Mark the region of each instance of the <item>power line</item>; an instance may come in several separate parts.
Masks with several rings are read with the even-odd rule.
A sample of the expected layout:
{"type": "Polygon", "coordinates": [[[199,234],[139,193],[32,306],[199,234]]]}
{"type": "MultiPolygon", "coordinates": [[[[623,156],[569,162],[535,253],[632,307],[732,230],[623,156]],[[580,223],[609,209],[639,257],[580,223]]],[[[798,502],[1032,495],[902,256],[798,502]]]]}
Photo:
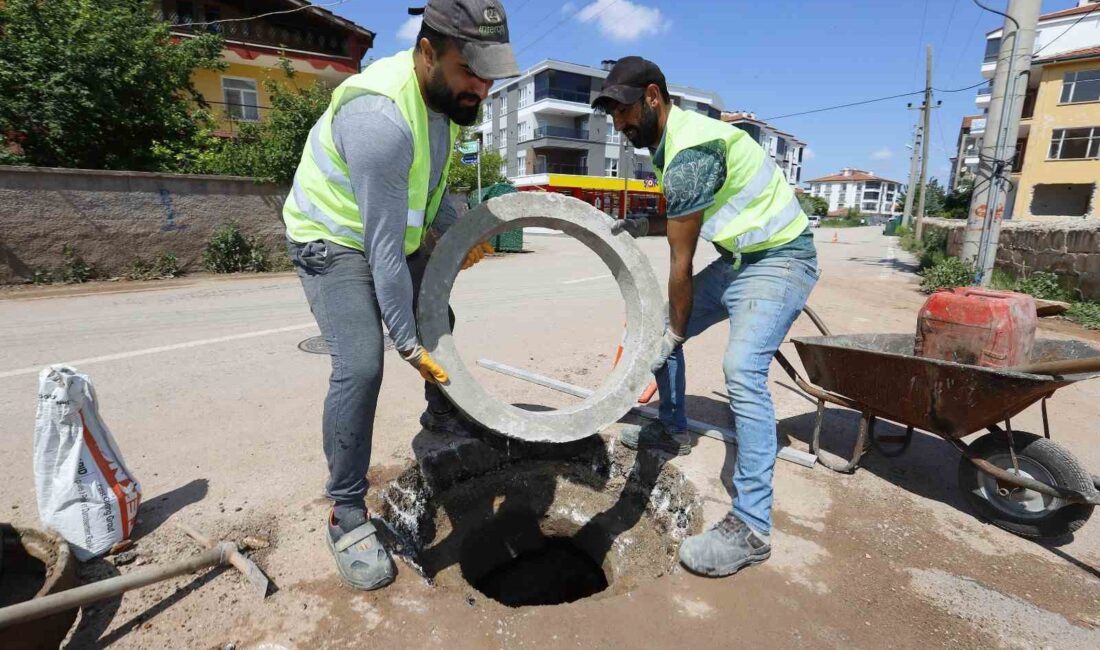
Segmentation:
{"type": "MultiPolygon", "coordinates": [[[[924,93],[923,89],[914,91],[853,102],[794,113],[762,118],[767,121],[817,113],[873,103],[891,100],[924,93]]],[[[985,84],[985,80],[976,84],[962,88],[950,89],[939,89],[933,88],[934,92],[953,93],[961,92],[972,89],[985,84]]]]}
{"type": "MultiPolygon", "coordinates": [[[[924,35],[926,24],[929,0],[924,0],[920,32],[918,39],[918,56],[920,53],[920,49],[923,43],[924,35]]],[[[914,84],[918,77],[919,67],[919,55],[915,63],[912,78],[913,76],[914,84]]]]}
{"type": "MultiPolygon", "coordinates": [[[[975,31],[980,23],[983,16],[983,12],[978,12],[975,20],[964,42],[969,42],[973,36],[975,31]]],[[[949,78],[954,79],[957,74],[959,67],[964,59],[964,57],[960,56],[956,59],[956,63],[949,78]]]]}
{"type": "Polygon", "coordinates": [[[953,24],[954,15],[955,15],[959,0],[954,0],[946,27],[938,48],[941,53],[949,35],[950,30],[953,24]]]}
{"type": "Polygon", "coordinates": [[[1037,50],[1033,53],[1033,56],[1037,56],[1041,52],[1059,39],[1075,27],[1086,18],[1098,10],[1100,10],[1100,4],[1097,4],[1094,8],[1085,13],[1076,21],[1068,27],[1061,33],[1042,47],[1037,50]]]}
{"type": "MultiPolygon", "coordinates": [[[[527,50],[569,20],[573,18],[590,5],[582,5],[533,40],[529,42],[516,52],[517,56],[527,50]]],[[[591,18],[596,18],[604,13],[613,6],[617,4],[621,0],[613,0],[591,18]]]]}
{"type": "Polygon", "coordinates": [[[337,0],[326,4],[308,4],[291,9],[275,11],[248,17],[222,19],[203,22],[194,22],[178,23],[182,27],[199,27],[225,23],[250,21],[271,16],[289,14],[314,9],[319,9],[338,6],[348,2],[351,0],[337,0]]]}

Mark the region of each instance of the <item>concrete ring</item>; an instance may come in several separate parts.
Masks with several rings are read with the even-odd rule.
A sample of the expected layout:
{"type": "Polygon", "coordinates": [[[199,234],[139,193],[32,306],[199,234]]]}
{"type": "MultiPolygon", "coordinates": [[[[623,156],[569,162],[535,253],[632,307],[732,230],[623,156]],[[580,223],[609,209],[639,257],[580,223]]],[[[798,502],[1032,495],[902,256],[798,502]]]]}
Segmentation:
{"type": "Polygon", "coordinates": [[[611,234],[611,218],[581,200],[554,193],[519,192],[495,198],[469,211],[454,224],[436,246],[427,265],[419,297],[418,324],[422,345],[448,373],[451,380],[440,388],[466,416],[501,434],[529,441],[561,443],[593,435],[621,418],[635,405],[638,396],[651,379],[651,366],[657,355],[665,325],[664,300],[651,265],[628,233],[611,234]],[[546,227],[561,230],[582,242],[603,260],[616,280],[627,309],[622,359],[596,391],[582,402],[559,410],[540,412],[528,411],[498,400],[477,382],[459,356],[449,327],[448,301],[461,265],[471,247],[501,232],[523,227],[546,227]]]}

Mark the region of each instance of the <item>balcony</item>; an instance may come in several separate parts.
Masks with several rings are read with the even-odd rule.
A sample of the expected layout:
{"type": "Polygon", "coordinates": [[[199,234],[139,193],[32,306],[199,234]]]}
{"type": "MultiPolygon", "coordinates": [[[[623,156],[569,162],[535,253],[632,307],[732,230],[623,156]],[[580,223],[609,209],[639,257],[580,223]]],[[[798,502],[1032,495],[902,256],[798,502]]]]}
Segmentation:
{"type": "Polygon", "coordinates": [[[234,41],[282,49],[288,49],[311,52],[339,57],[350,57],[348,38],[321,31],[276,25],[260,20],[221,23],[214,25],[191,26],[192,18],[171,13],[164,19],[171,24],[171,32],[180,34],[219,33],[227,41],[234,41]]]}
{"type": "Polygon", "coordinates": [[[531,139],[550,138],[557,138],[587,141],[589,140],[589,131],[585,129],[578,129],[566,127],[552,126],[542,126],[534,129],[533,136],[531,139]]]}
{"type": "Polygon", "coordinates": [[[562,174],[587,175],[587,167],[582,165],[576,164],[552,163],[536,163],[534,173],[539,174],[553,173],[562,174]]]}
{"type": "Polygon", "coordinates": [[[990,103],[992,90],[991,86],[986,86],[979,89],[977,93],[975,103],[980,108],[986,108],[990,103]]]}
{"type": "Polygon", "coordinates": [[[573,116],[580,116],[592,114],[592,110],[590,106],[590,93],[581,91],[551,87],[549,88],[536,88],[534,95],[534,101],[531,106],[534,113],[573,116]]]}
{"type": "Polygon", "coordinates": [[[975,135],[980,134],[985,132],[987,122],[986,118],[981,118],[972,120],[971,125],[970,134],[975,135]]]}

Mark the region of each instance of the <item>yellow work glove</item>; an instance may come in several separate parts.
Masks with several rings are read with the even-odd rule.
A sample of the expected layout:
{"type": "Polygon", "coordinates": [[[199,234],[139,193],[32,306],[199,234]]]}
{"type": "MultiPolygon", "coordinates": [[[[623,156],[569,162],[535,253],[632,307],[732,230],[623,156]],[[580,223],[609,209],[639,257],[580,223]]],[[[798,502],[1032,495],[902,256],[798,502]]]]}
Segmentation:
{"type": "Polygon", "coordinates": [[[401,357],[419,371],[424,380],[431,383],[445,384],[449,382],[449,377],[445,370],[431,357],[429,353],[418,345],[411,350],[406,352],[400,352],[401,357]]]}
{"type": "Polygon", "coordinates": [[[492,245],[487,242],[483,242],[470,249],[461,267],[462,270],[466,270],[483,259],[484,256],[494,252],[492,245]]]}

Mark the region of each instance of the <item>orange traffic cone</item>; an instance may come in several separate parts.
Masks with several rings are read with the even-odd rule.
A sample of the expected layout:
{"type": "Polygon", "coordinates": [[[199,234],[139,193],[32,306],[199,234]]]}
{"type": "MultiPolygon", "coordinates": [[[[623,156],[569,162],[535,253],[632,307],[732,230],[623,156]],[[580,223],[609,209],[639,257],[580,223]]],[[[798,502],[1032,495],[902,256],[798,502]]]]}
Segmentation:
{"type": "Polygon", "coordinates": [[[838,243],[838,235],[835,231],[832,238],[832,243],[838,243]]]}

